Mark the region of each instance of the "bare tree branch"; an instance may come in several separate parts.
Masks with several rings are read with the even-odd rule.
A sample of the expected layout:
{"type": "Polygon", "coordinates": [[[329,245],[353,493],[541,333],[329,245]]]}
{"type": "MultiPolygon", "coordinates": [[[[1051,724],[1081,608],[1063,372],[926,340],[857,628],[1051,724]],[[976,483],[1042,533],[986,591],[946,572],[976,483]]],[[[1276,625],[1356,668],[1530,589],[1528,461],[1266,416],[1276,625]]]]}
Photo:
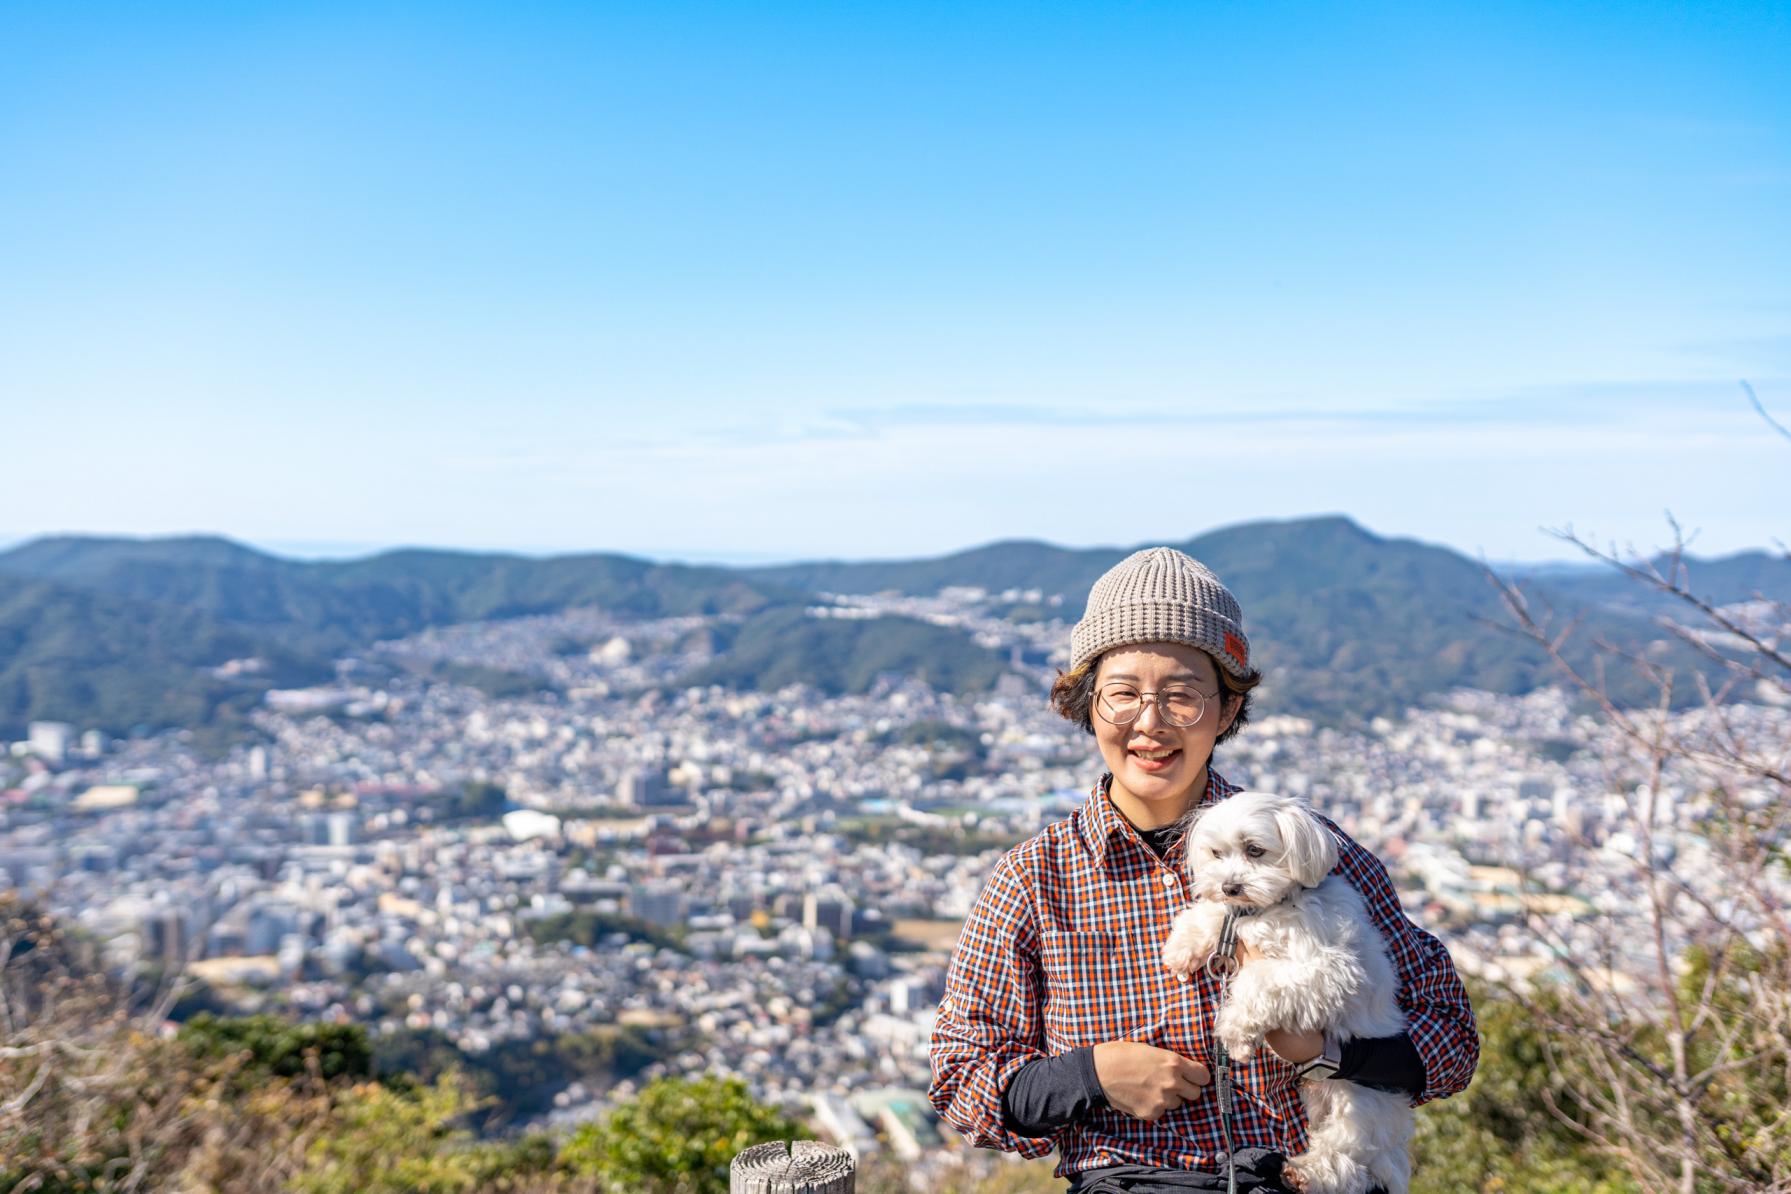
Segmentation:
{"type": "MultiPolygon", "coordinates": [[[[1569,528],[1557,534],[1654,597],[1666,598],[1695,617],[1658,620],[1666,641],[1684,644],[1704,666],[1678,666],[1646,644],[1627,645],[1600,634],[1582,638],[1582,622],[1563,618],[1521,585],[1486,572],[1506,611],[1506,628],[1541,651],[1568,685],[1591,703],[1600,735],[1597,755],[1609,794],[1602,805],[1634,843],[1626,864],[1613,871],[1634,903],[1605,909],[1596,921],[1560,922],[1526,902],[1525,920],[1538,947],[1564,977],[1536,1007],[1547,1045],[1546,1107],[1646,1190],[1791,1190],[1791,943],[1786,906],[1791,903],[1791,720],[1743,711],[1738,702],[1760,692],[1784,692],[1791,661],[1781,647],[1791,608],[1762,598],[1745,617],[1692,590],[1685,532],[1669,515],[1673,544],[1651,559],[1593,547],[1569,528]],[[1650,702],[1634,703],[1614,699],[1606,677],[1618,663],[1653,690],[1650,702]],[[1673,793],[1682,804],[1672,817],[1664,811],[1673,793]]],[[[1582,852],[1597,849],[1577,831],[1570,840],[1582,852]]]]}
{"type": "Polygon", "coordinates": [[[1777,421],[1767,412],[1757,396],[1751,384],[1743,379],[1740,384],[1757,413],[1771,428],[1786,439],[1791,440],[1791,431],[1777,421]]]}

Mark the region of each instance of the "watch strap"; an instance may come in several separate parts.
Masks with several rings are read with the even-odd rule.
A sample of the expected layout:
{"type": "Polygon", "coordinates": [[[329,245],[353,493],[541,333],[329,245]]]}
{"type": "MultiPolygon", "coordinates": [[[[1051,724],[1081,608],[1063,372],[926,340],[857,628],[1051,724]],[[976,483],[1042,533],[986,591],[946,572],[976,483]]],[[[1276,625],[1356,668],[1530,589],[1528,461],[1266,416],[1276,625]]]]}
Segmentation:
{"type": "Polygon", "coordinates": [[[1332,1034],[1326,1032],[1323,1047],[1319,1055],[1302,1064],[1297,1071],[1299,1078],[1306,1080],[1324,1080],[1333,1078],[1341,1067],[1341,1042],[1332,1034]]]}

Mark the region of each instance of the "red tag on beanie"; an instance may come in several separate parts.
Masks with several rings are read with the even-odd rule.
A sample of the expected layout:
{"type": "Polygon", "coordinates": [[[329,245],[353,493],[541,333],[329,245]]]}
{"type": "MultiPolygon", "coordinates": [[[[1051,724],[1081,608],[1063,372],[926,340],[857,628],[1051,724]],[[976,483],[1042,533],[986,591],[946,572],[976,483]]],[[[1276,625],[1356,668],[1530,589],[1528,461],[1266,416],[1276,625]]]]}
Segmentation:
{"type": "Polygon", "coordinates": [[[1224,646],[1226,651],[1240,667],[1247,667],[1247,646],[1244,640],[1234,633],[1227,631],[1224,635],[1224,646]]]}

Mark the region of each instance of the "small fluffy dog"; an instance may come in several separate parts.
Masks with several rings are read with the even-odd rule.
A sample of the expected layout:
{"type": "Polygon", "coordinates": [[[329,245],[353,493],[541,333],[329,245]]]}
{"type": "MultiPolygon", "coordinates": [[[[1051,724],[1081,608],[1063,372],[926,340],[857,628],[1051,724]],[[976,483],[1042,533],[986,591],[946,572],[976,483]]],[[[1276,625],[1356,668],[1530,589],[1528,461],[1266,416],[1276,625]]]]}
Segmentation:
{"type": "MultiPolygon", "coordinates": [[[[1197,814],[1187,838],[1186,861],[1196,902],[1177,915],[1162,954],[1165,965],[1185,979],[1196,973],[1216,949],[1228,907],[1238,907],[1237,935],[1258,955],[1232,978],[1215,1029],[1233,1058],[1248,1059],[1272,1029],[1329,1033],[1338,1038],[1397,1036],[1406,1026],[1395,998],[1397,981],[1382,935],[1369,918],[1362,897],[1344,877],[1329,875],[1338,860],[1335,836],[1298,800],[1259,792],[1240,792],[1197,814]]],[[[1406,1194],[1410,1177],[1409,1143],[1416,1124],[1408,1099],[1343,1080],[1305,1080],[1300,1087],[1310,1127],[1309,1150],[1289,1162],[1285,1180],[1310,1194],[1363,1194],[1378,1183],[1394,1194],[1406,1194]]]]}

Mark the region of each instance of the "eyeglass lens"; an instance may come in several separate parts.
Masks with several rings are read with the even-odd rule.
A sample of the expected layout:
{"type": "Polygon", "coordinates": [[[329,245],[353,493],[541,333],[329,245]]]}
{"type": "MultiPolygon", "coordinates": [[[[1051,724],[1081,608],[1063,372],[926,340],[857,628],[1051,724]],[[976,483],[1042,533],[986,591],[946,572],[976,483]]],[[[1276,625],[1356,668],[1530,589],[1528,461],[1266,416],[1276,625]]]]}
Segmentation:
{"type": "Polygon", "coordinates": [[[1170,688],[1154,693],[1142,693],[1126,684],[1104,686],[1100,691],[1098,702],[1105,718],[1114,724],[1127,724],[1138,717],[1146,700],[1156,700],[1161,718],[1173,725],[1184,728],[1199,722],[1207,699],[1204,694],[1192,689],[1170,688]]]}

